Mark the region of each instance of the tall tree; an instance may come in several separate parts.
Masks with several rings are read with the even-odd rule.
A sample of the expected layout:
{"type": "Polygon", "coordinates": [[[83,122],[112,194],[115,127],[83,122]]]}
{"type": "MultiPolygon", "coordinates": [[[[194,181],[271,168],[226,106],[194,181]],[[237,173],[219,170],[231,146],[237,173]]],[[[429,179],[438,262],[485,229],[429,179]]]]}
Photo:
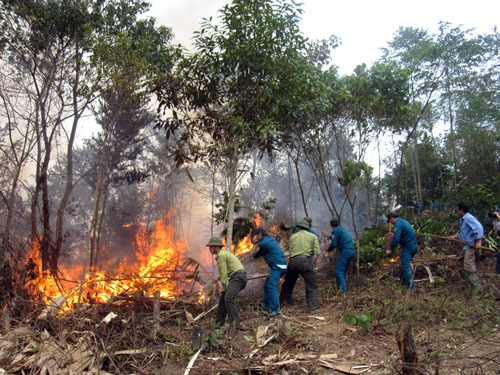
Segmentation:
{"type": "Polygon", "coordinates": [[[161,111],[172,109],[172,116],[160,119],[169,137],[175,134],[179,146],[176,153],[178,165],[203,158],[222,160],[226,165],[228,183],[227,235],[226,246],[230,250],[233,227],[236,188],[244,173],[240,168],[242,162],[254,151],[271,154],[276,146],[287,139],[287,128],[299,125],[313,107],[322,99],[319,69],[308,63],[306,53],[306,40],[301,34],[298,27],[300,10],[294,2],[263,0],[237,0],[221,9],[220,24],[216,26],[206,19],[200,31],[195,33],[196,53],[185,58],[178,68],[175,81],[158,90],[161,111]]]}

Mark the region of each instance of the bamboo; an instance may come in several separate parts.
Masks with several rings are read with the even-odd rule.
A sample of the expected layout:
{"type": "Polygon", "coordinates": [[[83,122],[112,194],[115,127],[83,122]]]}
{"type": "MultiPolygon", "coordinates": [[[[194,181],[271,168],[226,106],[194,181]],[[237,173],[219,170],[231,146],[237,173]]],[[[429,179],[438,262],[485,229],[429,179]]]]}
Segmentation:
{"type": "MultiPolygon", "coordinates": [[[[475,247],[475,245],[470,243],[459,240],[458,239],[450,238],[446,236],[430,234],[422,233],[417,233],[417,236],[424,237],[429,237],[441,239],[449,241],[452,241],[460,244],[467,245],[474,247],[475,247]]],[[[487,247],[481,246],[480,249],[486,250],[494,252],[498,252],[495,249],[487,247]]]]}

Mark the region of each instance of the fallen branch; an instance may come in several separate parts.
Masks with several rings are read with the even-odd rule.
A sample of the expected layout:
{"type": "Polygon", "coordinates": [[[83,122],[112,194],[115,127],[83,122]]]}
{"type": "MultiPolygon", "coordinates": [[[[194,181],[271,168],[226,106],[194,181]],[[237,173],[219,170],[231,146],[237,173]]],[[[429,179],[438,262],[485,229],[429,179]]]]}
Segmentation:
{"type": "Polygon", "coordinates": [[[289,317],[285,315],[281,314],[281,317],[295,322],[306,326],[311,327],[315,329],[317,328],[314,325],[307,323],[302,322],[299,320],[295,318],[289,317]]]}
{"type": "Polygon", "coordinates": [[[212,311],[219,306],[217,305],[219,304],[215,304],[213,307],[206,311],[201,313],[193,319],[193,322],[195,322],[212,311]]]}
{"type": "MultiPolygon", "coordinates": [[[[417,236],[422,237],[429,237],[455,242],[461,244],[470,246],[475,247],[475,245],[458,239],[452,238],[450,238],[446,236],[430,234],[422,233],[417,233],[417,236]]],[[[480,249],[496,252],[496,250],[492,248],[481,246],[480,249]]]]}

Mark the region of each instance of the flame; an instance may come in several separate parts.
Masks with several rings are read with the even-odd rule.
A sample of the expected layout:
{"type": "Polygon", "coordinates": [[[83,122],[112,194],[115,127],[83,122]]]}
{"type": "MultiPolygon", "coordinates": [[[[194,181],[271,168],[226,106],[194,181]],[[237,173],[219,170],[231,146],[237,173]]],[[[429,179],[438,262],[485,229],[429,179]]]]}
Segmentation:
{"type": "Polygon", "coordinates": [[[389,261],[391,263],[395,263],[399,262],[400,258],[400,256],[398,256],[394,258],[390,258],[389,261]]]}
{"type": "MultiPolygon", "coordinates": [[[[251,233],[245,237],[237,244],[237,248],[235,250],[235,244],[232,244],[232,252],[236,255],[241,255],[249,252],[253,250],[254,246],[254,244],[252,241],[251,237],[251,233]]],[[[256,217],[253,220],[256,229],[262,225],[263,220],[259,214],[257,213],[256,217]]]]}
{"type": "MultiPolygon", "coordinates": [[[[65,311],[70,311],[80,302],[107,302],[112,298],[121,295],[129,295],[136,292],[142,292],[148,296],[152,296],[156,292],[160,292],[160,298],[174,298],[183,293],[183,286],[193,290],[195,280],[186,280],[185,276],[194,270],[184,266],[180,268],[183,256],[188,247],[187,240],[176,238],[176,230],[169,222],[170,214],[164,218],[156,222],[152,231],[147,231],[145,223],[140,223],[134,242],[135,260],[131,261],[124,256],[116,267],[117,259],[112,259],[104,265],[103,269],[115,269],[114,272],[97,271],[93,273],[85,273],[82,265],[64,268],[60,267],[60,273],[58,281],[47,272],[41,272],[40,250],[37,242],[33,246],[27,262],[33,270],[33,280],[29,283],[38,290],[43,301],[48,304],[53,300],[65,301],[60,308],[65,311]]],[[[204,301],[200,296],[199,301],[204,301]]]]}
{"type": "Polygon", "coordinates": [[[122,227],[127,228],[132,226],[134,224],[132,223],[126,223],[125,225],[124,223],[122,227]]]}

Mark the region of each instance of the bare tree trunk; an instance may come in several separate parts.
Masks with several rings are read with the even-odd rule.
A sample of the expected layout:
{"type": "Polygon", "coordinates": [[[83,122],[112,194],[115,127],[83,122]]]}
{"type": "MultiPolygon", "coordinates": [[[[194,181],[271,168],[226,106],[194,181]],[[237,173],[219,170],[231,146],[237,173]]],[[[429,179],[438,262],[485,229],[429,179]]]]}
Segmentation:
{"type": "Polygon", "coordinates": [[[236,189],[238,173],[239,157],[239,145],[236,141],[233,146],[233,157],[230,161],[229,191],[228,203],[227,212],[227,220],[226,243],[226,250],[231,252],[233,230],[234,216],[234,209],[236,197],[236,189]]]}
{"type": "Polygon", "coordinates": [[[306,218],[310,216],[309,215],[307,207],[306,198],[305,196],[299,169],[299,160],[300,154],[298,150],[297,149],[297,153],[296,158],[292,158],[294,165],[297,177],[297,181],[298,183],[302,201],[303,206],[306,218]]]}

